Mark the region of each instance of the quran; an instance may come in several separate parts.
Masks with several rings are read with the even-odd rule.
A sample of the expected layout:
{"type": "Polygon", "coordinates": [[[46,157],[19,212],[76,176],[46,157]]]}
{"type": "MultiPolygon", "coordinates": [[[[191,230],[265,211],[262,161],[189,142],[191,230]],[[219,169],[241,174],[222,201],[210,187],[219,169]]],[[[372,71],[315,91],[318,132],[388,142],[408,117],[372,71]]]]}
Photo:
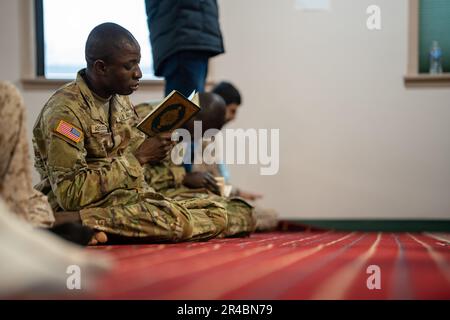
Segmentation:
{"type": "Polygon", "coordinates": [[[200,111],[198,93],[192,92],[192,94],[187,98],[179,92],[174,89],[169,95],[146,116],[144,118],[137,126],[137,128],[149,136],[154,136],[160,133],[173,131],[179,128],[200,111]]]}

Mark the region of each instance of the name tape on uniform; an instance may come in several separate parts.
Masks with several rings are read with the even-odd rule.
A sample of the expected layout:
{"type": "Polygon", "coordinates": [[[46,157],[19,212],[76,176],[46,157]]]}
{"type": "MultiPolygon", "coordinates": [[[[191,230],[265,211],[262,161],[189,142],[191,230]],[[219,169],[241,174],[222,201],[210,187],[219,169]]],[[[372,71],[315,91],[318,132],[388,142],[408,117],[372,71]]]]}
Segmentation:
{"type": "Polygon", "coordinates": [[[93,124],[95,125],[91,125],[91,133],[108,133],[108,127],[106,125],[98,124],[93,124]]]}

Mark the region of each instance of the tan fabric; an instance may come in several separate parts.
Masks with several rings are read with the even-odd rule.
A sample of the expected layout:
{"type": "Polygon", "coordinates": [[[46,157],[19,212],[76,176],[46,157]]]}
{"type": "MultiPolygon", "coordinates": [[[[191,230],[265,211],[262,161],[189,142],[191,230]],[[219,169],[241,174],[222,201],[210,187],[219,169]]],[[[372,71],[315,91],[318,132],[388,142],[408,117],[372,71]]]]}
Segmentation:
{"type": "Polygon", "coordinates": [[[2,148],[0,155],[0,196],[13,212],[33,225],[41,227],[48,227],[52,225],[54,221],[54,217],[46,196],[32,188],[31,166],[26,125],[26,113],[23,100],[18,90],[11,83],[0,81],[0,144],[2,148]]]}

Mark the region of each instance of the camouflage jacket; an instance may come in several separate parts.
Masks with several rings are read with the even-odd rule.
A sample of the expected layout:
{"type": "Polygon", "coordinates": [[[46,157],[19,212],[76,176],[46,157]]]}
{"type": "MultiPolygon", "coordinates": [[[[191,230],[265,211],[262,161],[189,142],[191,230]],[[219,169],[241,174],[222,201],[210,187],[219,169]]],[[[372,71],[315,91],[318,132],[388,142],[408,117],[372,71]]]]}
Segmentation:
{"type": "Polygon", "coordinates": [[[71,211],[94,207],[103,207],[127,203],[141,193],[154,191],[145,181],[142,167],[134,155],[135,151],[145,138],[145,135],[134,128],[139,118],[127,96],[114,95],[110,101],[110,118],[106,119],[101,107],[95,104],[94,96],[81,75],[86,71],[82,70],[78,73],[76,80],[62,87],[49,99],[38,117],[33,130],[33,143],[35,154],[35,165],[42,179],[37,188],[47,194],[54,210],[64,210],[71,211]]]}

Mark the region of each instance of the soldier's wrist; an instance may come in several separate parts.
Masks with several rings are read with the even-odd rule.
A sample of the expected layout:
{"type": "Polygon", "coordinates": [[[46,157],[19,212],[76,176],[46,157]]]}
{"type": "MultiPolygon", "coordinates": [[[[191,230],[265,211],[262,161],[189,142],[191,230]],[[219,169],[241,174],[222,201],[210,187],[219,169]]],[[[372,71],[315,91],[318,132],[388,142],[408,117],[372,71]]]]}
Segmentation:
{"type": "Polygon", "coordinates": [[[146,163],[145,159],[143,159],[142,155],[138,152],[137,151],[134,155],[135,157],[141,165],[144,165],[146,163]]]}

